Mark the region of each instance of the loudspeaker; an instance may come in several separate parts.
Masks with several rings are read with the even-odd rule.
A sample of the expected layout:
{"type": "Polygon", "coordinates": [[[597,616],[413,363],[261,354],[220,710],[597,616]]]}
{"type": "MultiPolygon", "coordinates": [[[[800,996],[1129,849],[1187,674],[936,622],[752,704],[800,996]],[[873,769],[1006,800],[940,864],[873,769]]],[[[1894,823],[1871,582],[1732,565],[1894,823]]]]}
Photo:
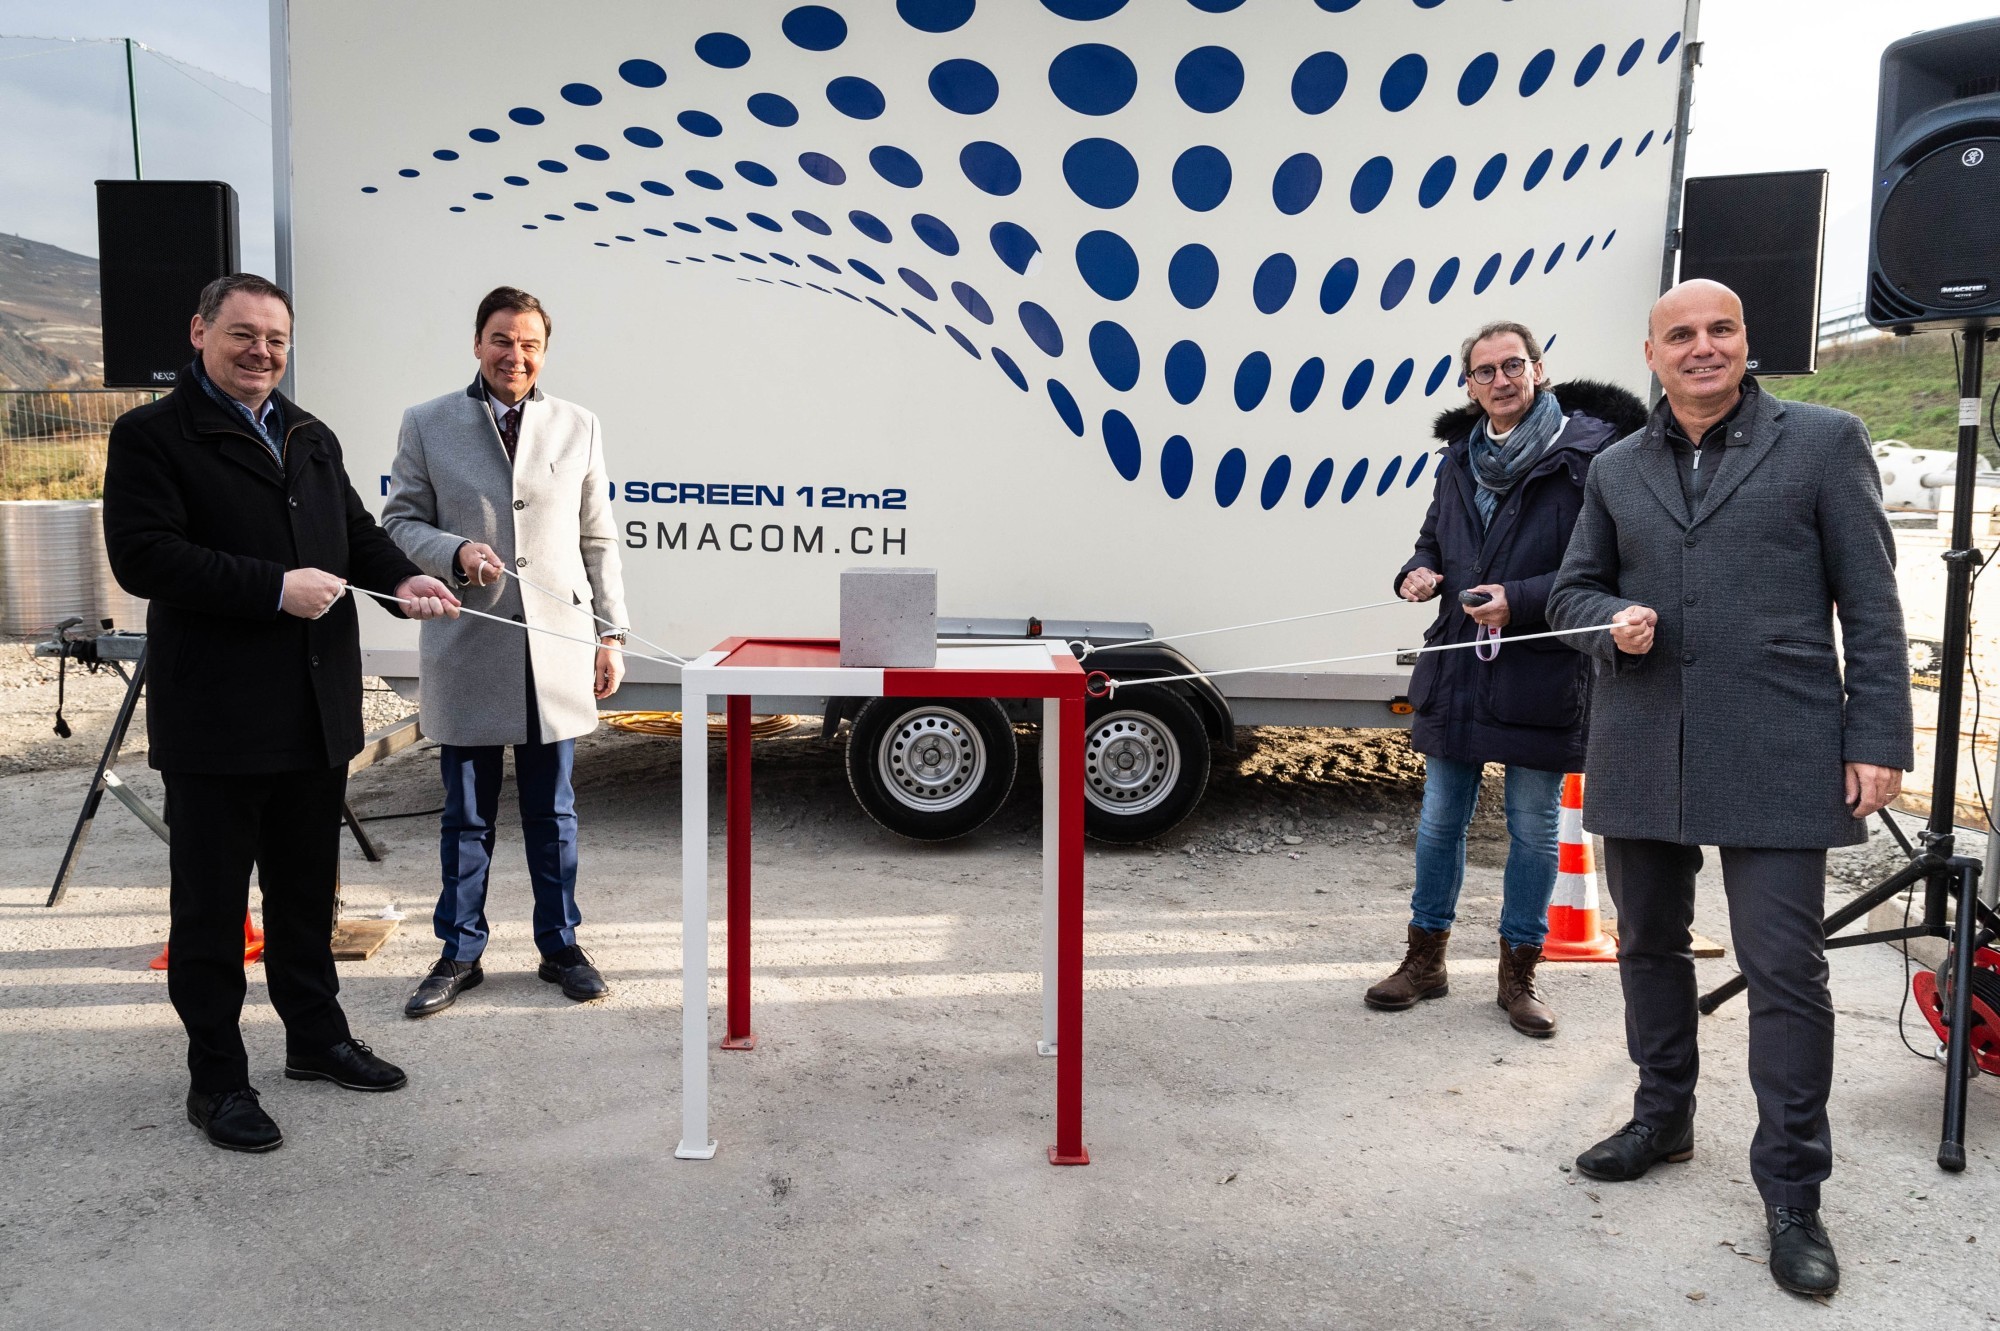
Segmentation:
{"type": "Polygon", "coordinates": [[[98,180],[97,187],[101,313],[106,387],[171,389],[193,357],[188,328],[202,289],[211,281],[238,271],[238,201],[234,189],[224,182],[98,180]]]}
{"type": "Polygon", "coordinates": [[[1683,200],[1679,279],[1709,278],[1732,288],[1744,303],[1750,371],[1767,375],[1803,375],[1816,370],[1828,172],[1811,170],[1695,178],[1686,180],[1683,200]]]}
{"type": "Polygon", "coordinates": [[[1869,259],[1867,314],[1872,324],[1902,332],[1925,328],[1981,327],[2000,322],[2000,17],[1920,33],[1888,45],[1882,57],[1869,259]]]}

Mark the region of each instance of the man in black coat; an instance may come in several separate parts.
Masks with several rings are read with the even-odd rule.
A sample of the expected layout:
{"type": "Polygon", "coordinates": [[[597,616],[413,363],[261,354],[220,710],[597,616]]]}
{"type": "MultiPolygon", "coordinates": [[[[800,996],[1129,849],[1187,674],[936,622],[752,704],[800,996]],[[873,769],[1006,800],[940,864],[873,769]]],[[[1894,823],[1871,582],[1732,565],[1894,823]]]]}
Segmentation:
{"type": "MultiPolygon", "coordinates": [[[[1406,956],[1395,972],[1366,992],[1364,1001],[1378,1010],[1402,1010],[1449,992],[1445,955],[1465,870],[1466,836],[1487,762],[1506,766],[1505,804],[1511,842],[1504,879],[1497,1002],[1517,1031],[1540,1038],[1555,1034],[1557,1017],[1538,991],[1536,978],[1558,866],[1558,812],[1563,775],[1582,766],[1588,664],[1559,639],[1502,644],[1489,661],[1469,649],[1423,654],[1413,673],[1409,696],[1415,712],[1411,744],[1426,756],[1426,788],[1417,839],[1416,874],[1406,956]]],[[[1440,415],[1434,431],[1444,446],[1432,501],[1413,555],[1394,577],[1396,591],[1410,602],[1442,598],[1425,644],[1471,643],[1480,635],[1546,632],[1545,606],[1582,500],[1585,478],[1597,450],[1644,421],[1643,403],[1616,386],[1580,381],[1550,389],[1538,342],[1524,325],[1497,321],[1479,329],[1462,347],[1461,364],[1471,405],[1440,415]]]]}
{"type": "Polygon", "coordinates": [[[245,990],[240,941],[251,867],[256,865],[264,904],[266,973],[273,1005],[286,1026],[286,1077],[370,1091],[395,1090],[406,1076],[352,1037],[339,1004],[331,944],[339,832],[348,763],[363,743],[357,613],[346,583],[399,597],[402,610],[419,619],[457,611],[451,591],[409,563],[364,508],[346,477],[339,443],[330,429],[273,390],[284,372],[292,325],[290,296],[263,278],[240,273],[209,284],[190,328],[197,357],[171,395],[121,416],[109,434],[103,521],[111,567],[125,590],[149,599],[148,762],[163,773],[172,827],[168,993],[189,1035],[188,1118],[218,1146],[241,1151],[274,1150],[283,1139],[252,1088],[239,1023],[245,990]]]}

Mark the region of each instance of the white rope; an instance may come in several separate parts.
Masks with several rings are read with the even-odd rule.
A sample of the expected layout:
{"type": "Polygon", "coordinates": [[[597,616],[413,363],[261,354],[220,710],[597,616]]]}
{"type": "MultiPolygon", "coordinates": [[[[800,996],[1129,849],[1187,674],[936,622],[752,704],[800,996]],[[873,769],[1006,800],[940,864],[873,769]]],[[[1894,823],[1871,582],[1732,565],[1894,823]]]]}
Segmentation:
{"type": "Polygon", "coordinates": [[[675,653],[643,637],[634,631],[586,609],[579,604],[537,584],[501,564],[500,569],[506,575],[514,578],[524,586],[541,593],[563,606],[587,615],[595,622],[613,630],[627,633],[633,639],[655,650],[679,665],[685,665],[686,661],[675,653]]]}
{"type": "MultiPolygon", "coordinates": [[[[1211,679],[1222,676],[1299,669],[1309,666],[1324,665],[1408,654],[1420,654],[1480,647],[1482,639],[1469,642],[1444,644],[1417,648],[1400,648],[1299,662],[1177,675],[1137,678],[1121,681],[1106,677],[1104,697],[1112,697],[1120,687],[1211,679]]],[[[1607,623],[1574,629],[1549,631],[1503,638],[1502,644],[1569,636],[1608,630],[1617,625],[1607,623]]]]}
{"type": "MultiPolygon", "coordinates": [[[[1387,600],[1232,626],[1166,635],[1136,640],[1101,644],[1102,649],[1122,648],[1176,641],[1197,637],[1339,615],[1370,609],[1406,604],[1400,597],[1387,600]]],[[[1100,645],[1081,640],[1071,640],[1067,644],[1080,662],[1087,661],[1092,652],[1100,649],[1100,645]]]]}
{"type": "MultiPolygon", "coordinates": [[[[616,652],[629,658],[676,668],[687,663],[677,658],[669,660],[634,651],[620,645],[599,643],[593,639],[578,638],[538,626],[461,606],[456,613],[494,621],[501,624],[541,633],[570,642],[616,652]]],[[[343,583],[346,590],[368,595],[381,601],[407,607],[409,603],[407,599],[381,593],[350,583],[343,583]]]]}

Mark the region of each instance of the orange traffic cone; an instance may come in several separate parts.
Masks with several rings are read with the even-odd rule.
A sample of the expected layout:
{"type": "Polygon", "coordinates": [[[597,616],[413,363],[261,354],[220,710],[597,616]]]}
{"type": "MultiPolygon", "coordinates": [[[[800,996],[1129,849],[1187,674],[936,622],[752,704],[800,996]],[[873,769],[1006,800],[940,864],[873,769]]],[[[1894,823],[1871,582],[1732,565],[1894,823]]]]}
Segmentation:
{"type": "MultiPolygon", "coordinates": [[[[264,933],[256,924],[247,910],[244,922],[244,962],[246,966],[259,960],[264,950],[264,933]]],[[[169,948],[163,944],[162,952],[148,964],[148,968],[154,970],[167,970],[169,965],[169,948]]]]}
{"type": "Polygon", "coordinates": [[[1557,879],[1548,916],[1548,933],[1543,946],[1544,958],[1554,961],[1616,961],[1616,943],[1602,932],[1597,877],[1590,847],[1582,826],[1583,776],[1569,773],[1564,779],[1559,814],[1559,854],[1557,879]]]}

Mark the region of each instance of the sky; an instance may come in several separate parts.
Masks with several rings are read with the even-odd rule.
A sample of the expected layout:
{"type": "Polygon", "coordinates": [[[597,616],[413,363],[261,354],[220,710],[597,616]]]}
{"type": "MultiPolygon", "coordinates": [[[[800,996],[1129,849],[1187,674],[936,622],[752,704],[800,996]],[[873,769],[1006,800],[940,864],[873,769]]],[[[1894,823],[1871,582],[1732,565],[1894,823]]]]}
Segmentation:
{"type": "MultiPolygon", "coordinates": [[[[10,37],[133,38],[178,63],[140,54],[138,69],[142,152],[149,177],[229,179],[242,196],[242,248],[245,267],[268,272],[272,263],[268,122],[269,56],[267,0],[0,0],[0,123],[10,126],[7,151],[0,155],[0,232],[24,235],[86,254],[95,254],[93,179],[131,176],[122,45],[27,43],[10,37]]],[[[2000,15],[2000,0],[1703,0],[1697,31],[1703,48],[1686,169],[1693,176],[1817,168],[1831,171],[1823,310],[1830,313],[1859,303],[1864,280],[1876,91],[1882,47],[1911,32],[2000,15]]],[[[1506,0],[1456,0],[1463,13],[1506,0]]]]}

